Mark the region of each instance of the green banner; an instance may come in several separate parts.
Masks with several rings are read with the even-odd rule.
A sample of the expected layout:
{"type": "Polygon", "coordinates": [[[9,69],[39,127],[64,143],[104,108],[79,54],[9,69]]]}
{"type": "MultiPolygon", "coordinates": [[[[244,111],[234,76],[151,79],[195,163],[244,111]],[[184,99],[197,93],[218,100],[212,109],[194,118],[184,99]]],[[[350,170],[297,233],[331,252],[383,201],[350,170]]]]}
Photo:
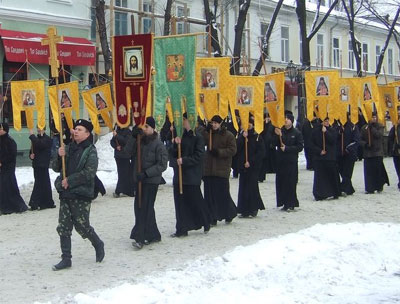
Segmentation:
{"type": "Polygon", "coordinates": [[[194,131],[197,116],[195,98],[195,74],[196,36],[192,35],[183,36],[174,36],[154,38],[154,60],[156,72],[154,84],[154,107],[153,111],[156,124],[156,129],[160,130],[165,122],[166,110],[166,103],[168,99],[171,101],[174,122],[178,137],[182,136],[183,131],[182,124],[182,114],[186,111],[192,128],[194,131]]]}

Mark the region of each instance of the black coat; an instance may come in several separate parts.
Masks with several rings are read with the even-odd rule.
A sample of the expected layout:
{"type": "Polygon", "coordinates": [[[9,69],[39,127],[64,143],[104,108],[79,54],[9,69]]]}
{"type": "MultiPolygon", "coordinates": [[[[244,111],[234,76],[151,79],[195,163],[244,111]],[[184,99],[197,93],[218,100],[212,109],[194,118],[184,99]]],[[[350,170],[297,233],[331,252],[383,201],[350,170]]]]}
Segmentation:
{"type": "MultiPolygon", "coordinates": [[[[182,166],[182,175],[183,185],[200,185],[201,183],[203,167],[204,155],[204,141],[201,135],[194,135],[192,130],[188,131],[184,130],[182,137],[181,146],[182,166]]],[[[177,162],[178,152],[178,146],[174,143],[169,149],[170,161],[170,165],[174,170],[173,184],[178,184],[178,166],[177,162]]]]}
{"type": "Polygon", "coordinates": [[[31,140],[32,146],[31,150],[30,151],[30,155],[32,152],[35,156],[32,160],[32,167],[35,168],[49,168],[51,153],[52,142],[51,138],[47,135],[45,134],[36,136],[32,134],[29,138],[31,140]]]}
{"type": "Polygon", "coordinates": [[[337,140],[338,135],[336,130],[330,126],[327,129],[324,136],[322,131],[322,124],[317,127],[313,129],[311,141],[311,148],[313,152],[315,160],[325,160],[336,161],[336,156],[337,150],[336,146],[337,140]],[[323,149],[323,135],[325,138],[325,148],[326,154],[321,156],[321,152],[323,149]]]}
{"type": "Polygon", "coordinates": [[[280,147],[281,146],[279,137],[275,133],[275,138],[276,154],[278,162],[297,162],[298,158],[298,153],[302,151],[304,142],[302,135],[300,131],[293,127],[292,126],[289,130],[282,126],[281,130],[282,134],[282,141],[285,146],[284,152],[280,147]]]}
{"type": "Polygon", "coordinates": [[[301,130],[304,142],[304,147],[307,148],[311,147],[311,141],[312,133],[315,128],[321,124],[321,120],[317,118],[316,118],[311,121],[310,121],[307,119],[306,118],[303,124],[301,130]]]}
{"type": "Polygon", "coordinates": [[[242,131],[238,137],[237,142],[237,163],[239,172],[251,171],[252,172],[257,172],[257,177],[259,171],[261,167],[262,160],[265,154],[265,146],[262,137],[260,136],[253,129],[248,131],[248,137],[247,150],[248,160],[250,167],[246,169],[244,165],[246,160],[245,145],[245,138],[242,131]]]}
{"type": "Polygon", "coordinates": [[[275,136],[274,131],[275,127],[273,126],[271,122],[267,123],[264,123],[264,130],[261,132],[260,137],[262,137],[264,144],[265,148],[265,152],[264,156],[263,165],[264,174],[267,173],[274,173],[275,171],[275,140],[274,142],[275,136]]]}
{"type": "Polygon", "coordinates": [[[384,156],[383,146],[383,142],[384,128],[382,124],[378,123],[368,123],[362,127],[361,131],[360,140],[360,144],[363,148],[363,158],[382,157],[384,156]]]}
{"type": "Polygon", "coordinates": [[[388,135],[388,152],[390,156],[400,156],[400,125],[397,125],[392,127],[388,135]],[[395,132],[395,128],[397,128],[397,132],[395,132]],[[396,136],[397,134],[397,138],[396,140],[396,136]]]}
{"type": "Polygon", "coordinates": [[[114,156],[115,158],[119,158],[130,159],[132,155],[133,145],[133,139],[131,131],[127,128],[119,128],[116,130],[117,134],[117,135],[112,137],[110,141],[111,146],[114,148],[114,156]],[[117,149],[117,147],[120,147],[120,150],[117,149]]]}
{"type": "Polygon", "coordinates": [[[337,157],[349,157],[351,160],[356,161],[360,138],[360,134],[359,130],[357,126],[350,122],[347,122],[343,125],[337,124],[334,126],[337,131],[338,135],[337,142],[337,157]]]}
{"type": "Polygon", "coordinates": [[[17,149],[17,145],[15,141],[7,134],[0,136],[0,161],[1,165],[0,170],[15,170],[16,164],[17,149]]]}

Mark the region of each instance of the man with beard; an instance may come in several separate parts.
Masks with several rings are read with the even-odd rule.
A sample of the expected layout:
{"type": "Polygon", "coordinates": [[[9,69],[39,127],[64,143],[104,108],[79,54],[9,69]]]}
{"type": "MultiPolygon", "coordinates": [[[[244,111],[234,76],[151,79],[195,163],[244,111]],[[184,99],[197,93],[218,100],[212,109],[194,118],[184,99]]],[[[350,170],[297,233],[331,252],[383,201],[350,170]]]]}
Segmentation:
{"type": "Polygon", "coordinates": [[[303,139],[300,131],[293,127],[294,117],[292,113],[288,111],[285,116],[285,125],[281,128],[275,128],[275,136],[274,140],[276,148],[276,193],[277,207],[283,206],[282,211],[292,211],[295,207],[299,207],[299,202],[297,198],[298,166],[298,153],[302,151],[303,147],[303,139]]]}
{"type": "Polygon", "coordinates": [[[95,178],[98,165],[98,159],[96,147],[92,144],[91,135],[93,128],[92,122],[82,119],[76,121],[73,135],[74,141],[64,147],[58,148],[58,155],[52,160],[52,167],[55,172],[62,172],[62,157],[65,157],[65,177],[62,173],[56,178],[55,185],[60,197],[60,206],[57,230],[60,237],[60,242],[62,254],[61,256],[62,260],[57,264],[52,267],[54,271],[65,269],[71,267],[71,237],[73,226],[83,239],[88,238],[94,247],[96,254],[96,262],[102,262],[105,255],[103,242],[95,232],[89,221],[91,202],[94,196],[95,178]]]}
{"type": "Polygon", "coordinates": [[[321,125],[315,128],[312,133],[311,143],[314,156],[313,162],[314,168],[314,174],[313,193],[314,197],[317,201],[326,199],[330,197],[336,199],[340,196],[339,181],[340,180],[337,165],[336,153],[337,131],[330,126],[329,119],[327,116],[323,121],[321,125]]]}
{"type": "Polygon", "coordinates": [[[275,166],[276,161],[275,156],[274,133],[275,128],[272,124],[271,119],[269,113],[264,113],[264,128],[260,135],[263,140],[265,148],[265,152],[264,156],[262,160],[262,164],[261,168],[259,172],[259,176],[258,181],[262,183],[265,179],[267,173],[276,173],[275,166]]]}
{"type": "Polygon", "coordinates": [[[207,233],[210,229],[209,217],[207,207],[200,188],[203,168],[204,152],[204,141],[200,134],[195,135],[190,126],[186,112],[183,115],[183,124],[184,130],[182,138],[176,136],[173,140],[174,144],[169,148],[170,160],[170,165],[174,170],[173,185],[176,220],[176,232],[170,236],[175,237],[182,237],[188,235],[188,231],[197,230],[204,226],[204,233],[207,233]],[[182,169],[182,174],[183,194],[180,193],[179,184],[179,164],[182,169]],[[181,144],[181,157],[178,157],[178,144],[181,144]]]}
{"type": "Polygon", "coordinates": [[[137,191],[134,202],[135,224],[132,229],[130,237],[133,241],[132,244],[135,248],[140,249],[146,244],[161,241],[161,235],[157,226],[154,206],[159,185],[161,181],[162,173],[167,168],[168,156],[167,150],[159,138],[158,134],[155,130],[155,121],[153,117],[147,117],[143,129],[135,127],[132,133],[134,140],[134,146],[133,150],[134,158],[134,179],[137,191]],[[137,153],[139,144],[140,157],[137,153]]]}
{"type": "Polygon", "coordinates": [[[203,181],[204,179],[204,196],[207,203],[211,218],[211,224],[216,225],[218,221],[225,220],[226,223],[231,223],[232,219],[237,216],[237,212],[236,207],[231,197],[229,189],[229,180],[232,158],[236,153],[236,141],[234,135],[221,126],[223,120],[218,114],[212,117],[211,123],[203,133],[203,136],[207,146],[207,150],[204,168],[203,181]],[[211,146],[210,143],[210,135],[211,137],[211,146]]]}
{"type": "Polygon", "coordinates": [[[339,173],[341,178],[340,187],[340,191],[346,195],[352,195],[355,191],[353,187],[351,179],[353,174],[354,164],[358,157],[357,154],[359,143],[360,138],[360,134],[357,126],[350,121],[349,112],[347,116],[347,121],[344,125],[339,122],[335,123],[335,127],[338,133],[337,144],[337,160],[339,173]]]}
{"type": "Polygon", "coordinates": [[[313,155],[311,142],[312,132],[315,128],[321,124],[321,119],[317,118],[315,112],[313,114],[313,118],[310,122],[306,117],[304,120],[303,127],[302,125],[301,131],[303,136],[304,142],[304,152],[306,160],[306,169],[309,170],[313,170],[313,155]]]}
{"type": "Polygon", "coordinates": [[[248,130],[241,132],[237,140],[237,154],[239,177],[238,204],[237,203],[238,211],[242,218],[255,217],[257,216],[259,210],[264,210],[265,208],[259,192],[258,180],[261,162],[265,153],[265,148],[262,137],[257,134],[254,129],[254,117],[249,117],[248,130]]]}
{"type": "Polygon", "coordinates": [[[113,131],[113,136],[110,142],[111,145],[114,149],[114,157],[116,162],[118,178],[116,188],[113,197],[118,198],[122,194],[132,197],[134,196],[133,169],[133,165],[131,161],[132,152],[133,148],[133,138],[131,132],[129,128],[123,128],[117,127],[117,129],[113,131]]]}
{"type": "Polygon", "coordinates": [[[397,119],[397,124],[392,127],[389,133],[388,138],[388,152],[393,158],[393,160],[398,179],[398,188],[400,191],[400,107],[398,108],[397,119]]]}
{"type": "Polygon", "coordinates": [[[389,180],[383,161],[383,137],[384,129],[383,125],[378,122],[377,114],[374,112],[370,121],[361,128],[361,135],[360,144],[363,148],[364,168],[364,174],[365,190],[367,194],[371,194],[375,192],[382,192],[385,183],[389,186],[389,180]]]}
{"type": "Polygon", "coordinates": [[[49,174],[49,168],[51,152],[52,142],[51,138],[47,135],[44,130],[37,128],[37,136],[33,135],[33,130],[29,130],[30,134],[29,138],[31,141],[31,148],[29,156],[32,161],[32,165],[34,172],[34,185],[29,204],[32,210],[51,208],[56,208],[52,196],[52,192],[49,174]]]}
{"type": "Polygon", "coordinates": [[[17,151],[17,143],[8,135],[9,127],[7,123],[0,123],[0,214],[7,214],[24,212],[28,209],[20,194],[15,174],[17,151]]]}

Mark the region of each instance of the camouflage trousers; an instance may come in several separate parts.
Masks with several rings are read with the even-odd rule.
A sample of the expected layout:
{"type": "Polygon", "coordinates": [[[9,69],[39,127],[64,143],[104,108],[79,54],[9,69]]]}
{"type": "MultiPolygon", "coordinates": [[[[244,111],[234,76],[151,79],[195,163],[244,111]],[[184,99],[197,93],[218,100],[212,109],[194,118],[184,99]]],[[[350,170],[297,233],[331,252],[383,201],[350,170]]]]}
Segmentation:
{"type": "Polygon", "coordinates": [[[90,213],[91,201],[84,200],[78,199],[61,199],[60,201],[59,218],[58,222],[57,231],[60,236],[71,236],[72,230],[75,226],[75,230],[85,239],[95,230],[90,226],[89,217],[90,213]]]}

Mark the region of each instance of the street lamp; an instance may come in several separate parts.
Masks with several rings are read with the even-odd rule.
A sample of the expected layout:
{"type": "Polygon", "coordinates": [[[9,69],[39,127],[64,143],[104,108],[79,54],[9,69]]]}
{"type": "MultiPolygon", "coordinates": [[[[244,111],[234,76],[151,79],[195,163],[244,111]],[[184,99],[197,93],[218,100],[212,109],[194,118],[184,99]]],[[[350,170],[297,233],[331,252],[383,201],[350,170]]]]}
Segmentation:
{"type": "Polygon", "coordinates": [[[291,82],[292,87],[296,82],[297,84],[298,108],[298,116],[297,121],[300,126],[302,126],[304,119],[305,115],[304,102],[305,98],[303,92],[304,80],[303,73],[303,69],[299,68],[291,59],[286,68],[287,74],[291,82]]]}
{"type": "Polygon", "coordinates": [[[294,84],[297,79],[296,80],[297,74],[297,65],[294,64],[292,60],[291,59],[286,68],[287,74],[290,80],[292,85],[294,84]]]}

